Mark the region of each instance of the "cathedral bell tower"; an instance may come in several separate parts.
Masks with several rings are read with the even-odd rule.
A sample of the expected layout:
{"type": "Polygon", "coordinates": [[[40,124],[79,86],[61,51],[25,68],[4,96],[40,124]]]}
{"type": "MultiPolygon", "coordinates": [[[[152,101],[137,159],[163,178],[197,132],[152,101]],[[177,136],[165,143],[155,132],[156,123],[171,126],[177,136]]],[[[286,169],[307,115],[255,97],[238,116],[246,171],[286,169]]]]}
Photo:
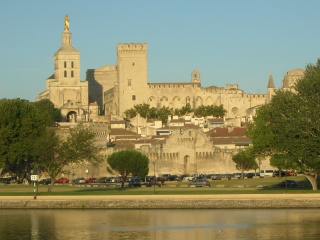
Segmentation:
{"type": "Polygon", "coordinates": [[[72,46],[72,34],[70,31],[70,17],[66,15],[64,23],[64,31],[62,34],[62,44],[59,50],[55,54],[54,59],[55,57],[55,78],[59,83],[63,85],[67,85],[71,86],[78,85],[80,81],[80,52],[72,46]]]}

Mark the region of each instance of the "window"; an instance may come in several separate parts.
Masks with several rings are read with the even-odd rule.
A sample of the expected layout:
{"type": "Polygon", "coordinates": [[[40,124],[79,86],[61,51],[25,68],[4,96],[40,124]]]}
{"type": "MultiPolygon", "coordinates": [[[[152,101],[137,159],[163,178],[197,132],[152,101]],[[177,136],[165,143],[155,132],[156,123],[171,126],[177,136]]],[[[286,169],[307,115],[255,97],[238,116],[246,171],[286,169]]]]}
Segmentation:
{"type": "Polygon", "coordinates": [[[74,75],[74,71],[71,71],[71,76],[73,79],[74,75]]]}
{"type": "Polygon", "coordinates": [[[135,62],[132,62],[132,66],[135,66],[135,62]]]}
{"type": "Polygon", "coordinates": [[[128,79],[128,86],[131,87],[131,79],[128,79]]]}
{"type": "Polygon", "coordinates": [[[64,62],[64,68],[68,67],[67,66],[67,62],[65,60],[64,62]]]}
{"type": "Polygon", "coordinates": [[[74,62],[72,60],[71,64],[71,68],[74,68],[74,62]]]}
{"type": "Polygon", "coordinates": [[[67,75],[67,71],[64,71],[64,76],[66,79],[67,75]]]}
{"type": "Polygon", "coordinates": [[[134,95],[132,95],[132,100],[135,101],[136,100],[136,96],[134,95]]]}

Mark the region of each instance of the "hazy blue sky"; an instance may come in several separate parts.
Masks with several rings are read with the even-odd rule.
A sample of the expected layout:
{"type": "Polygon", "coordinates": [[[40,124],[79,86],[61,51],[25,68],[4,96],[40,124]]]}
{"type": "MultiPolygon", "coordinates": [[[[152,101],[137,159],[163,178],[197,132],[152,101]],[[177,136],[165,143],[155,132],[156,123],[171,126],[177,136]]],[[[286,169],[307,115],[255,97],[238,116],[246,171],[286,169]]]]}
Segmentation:
{"type": "Polygon", "coordinates": [[[227,0],[221,1],[207,0],[163,0],[159,1],[143,0],[97,0],[93,1],[75,0],[70,1],[64,0],[47,1],[41,0],[0,0],[0,97],[12,98],[17,97],[34,99],[38,93],[45,89],[45,80],[53,71],[53,54],[60,46],[65,14],[70,15],[74,46],[81,51],[82,79],[87,69],[116,63],[116,44],[126,42],[147,42],[149,46],[149,81],[154,82],[190,81],[192,69],[197,68],[201,71],[203,85],[223,86],[228,83],[238,83],[241,89],[251,92],[265,92],[269,73],[273,73],[277,86],[280,86],[285,73],[291,68],[303,68],[306,64],[314,63],[320,55],[320,0],[227,0]]]}

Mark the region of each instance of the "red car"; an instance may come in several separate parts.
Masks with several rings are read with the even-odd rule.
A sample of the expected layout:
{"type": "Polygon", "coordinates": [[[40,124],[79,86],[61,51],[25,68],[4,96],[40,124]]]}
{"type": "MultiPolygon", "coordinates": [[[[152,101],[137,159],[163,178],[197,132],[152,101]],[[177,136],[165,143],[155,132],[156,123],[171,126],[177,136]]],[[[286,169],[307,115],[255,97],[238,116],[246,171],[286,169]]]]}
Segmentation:
{"type": "Polygon", "coordinates": [[[69,179],[67,178],[60,178],[56,180],[55,183],[60,184],[68,184],[69,183],[69,179]]]}
{"type": "Polygon", "coordinates": [[[86,183],[90,184],[91,183],[96,183],[96,178],[92,178],[94,177],[86,179],[86,183]]]}

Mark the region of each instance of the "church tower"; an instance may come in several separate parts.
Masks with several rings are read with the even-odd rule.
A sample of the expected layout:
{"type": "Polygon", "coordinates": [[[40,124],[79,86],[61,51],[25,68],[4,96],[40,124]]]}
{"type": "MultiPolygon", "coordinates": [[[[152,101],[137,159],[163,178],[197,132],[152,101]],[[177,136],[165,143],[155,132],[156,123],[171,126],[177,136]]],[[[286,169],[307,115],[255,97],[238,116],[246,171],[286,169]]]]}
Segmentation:
{"type": "Polygon", "coordinates": [[[65,17],[64,31],[62,34],[62,44],[59,50],[55,54],[54,59],[55,57],[55,79],[64,85],[76,85],[80,80],[80,52],[72,46],[72,34],[70,31],[70,21],[69,16],[65,17]]]}
{"type": "Polygon", "coordinates": [[[62,44],[58,51],[54,54],[54,74],[47,79],[47,89],[39,95],[38,99],[48,99],[53,103],[55,107],[60,109],[62,114],[65,118],[65,120],[73,122],[80,121],[88,121],[90,112],[88,101],[88,81],[80,81],[80,52],[73,47],[72,42],[72,34],[70,31],[70,21],[69,16],[65,16],[64,31],[62,35],[62,44]]]}

